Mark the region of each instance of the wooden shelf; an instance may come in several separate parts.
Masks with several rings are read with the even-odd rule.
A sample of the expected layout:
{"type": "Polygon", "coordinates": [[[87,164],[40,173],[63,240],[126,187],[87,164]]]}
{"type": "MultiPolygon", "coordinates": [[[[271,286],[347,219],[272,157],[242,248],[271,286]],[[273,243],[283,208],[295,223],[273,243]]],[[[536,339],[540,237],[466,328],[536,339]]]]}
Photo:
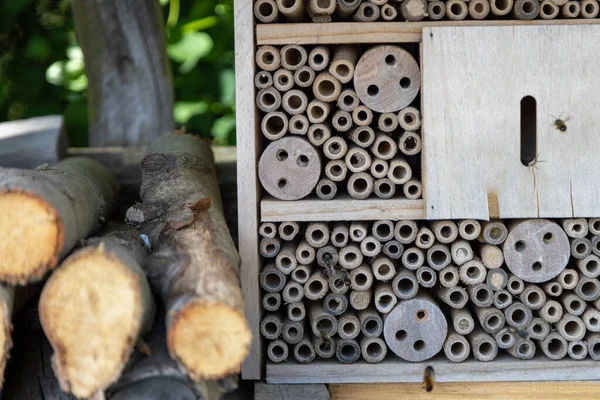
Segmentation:
{"type": "Polygon", "coordinates": [[[515,20],[490,20],[478,21],[474,20],[454,21],[390,22],[365,23],[361,22],[305,23],[263,24],[256,24],[256,40],[258,45],[313,44],[372,43],[413,43],[422,41],[422,31],[423,27],[466,26],[489,26],[576,25],[600,24],[600,19],[556,19],[554,20],[533,20],[529,21],[515,20]]]}
{"type": "Polygon", "coordinates": [[[267,383],[282,384],[353,383],[399,383],[422,382],[425,365],[432,365],[435,370],[436,382],[513,382],[536,381],[576,381],[600,379],[600,363],[589,358],[583,361],[577,361],[568,359],[557,361],[550,360],[543,355],[527,361],[519,360],[503,353],[491,362],[468,361],[461,363],[454,363],[442,357],[423,363],[411,363],[392,358],[378,364],[369,364],[363,361],[352,364],[342,364],[336,359],[332,361],[320,361],[309,364],[301,364],[294,362],[288,362],[281,364],[267,363],[266,377],[267,383]]]}
{"type": "Polygon", "coordinates": [[[346,221],[390,219],[389,220],[411,219],[415,220],[424,219],[425,209],[425,200],[391,199],[375,199],[359,200],[353,199],[348,196],[341,196],[333,200],[323,200],[312,198],[295,201],[286,201],[278,200],[272,197],[267,197],[262,200],[260,212],[262,222],[303,221],[346,221]]]}

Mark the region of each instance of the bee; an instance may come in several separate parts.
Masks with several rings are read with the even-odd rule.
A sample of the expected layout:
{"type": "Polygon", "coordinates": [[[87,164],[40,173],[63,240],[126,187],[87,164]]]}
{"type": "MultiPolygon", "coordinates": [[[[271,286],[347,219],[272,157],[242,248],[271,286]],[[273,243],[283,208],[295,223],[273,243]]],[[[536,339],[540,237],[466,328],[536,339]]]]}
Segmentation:
{"type": "Polygon", "coordinates": [[[426,390],[426,392],[430,392],[434,389],[435,375],[434,368],[431,366],[427,366],[424,371],[423,381],[422,388],[426,390]]]}
{"type": "Polygon", "coordinates": [[[346,286],[350,287],[351,283],[348,272],[345,270],[337,268],[334,264],[332,258],[330,254],[325,254],[323,257],[323,265],[326,277],[336,278],[340,277],[346,286]]]}
{"type": "Polygon", "coordinates": [[[556,129],[563,133],[567,132],[567,127],[566,123],[569,119],[568,117],[563,120],[562,117],[561,119],[563,113],[561,113],[558,118],[551,114],[550,115],[554,120],[553,124],[556,129]]]}
{"type": "Polygon", "coordinates": [[[508,327],[509,331],[515,335],[523,339],[528,339],[529,336],[525,329],[519,329],[512,327],[508,327]]]}

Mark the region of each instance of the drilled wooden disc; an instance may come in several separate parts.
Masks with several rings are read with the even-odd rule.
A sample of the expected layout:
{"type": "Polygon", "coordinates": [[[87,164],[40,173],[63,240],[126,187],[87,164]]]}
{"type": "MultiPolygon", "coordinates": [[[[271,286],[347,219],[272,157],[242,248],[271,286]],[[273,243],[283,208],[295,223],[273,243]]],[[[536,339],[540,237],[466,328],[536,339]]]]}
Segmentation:
{"type": "Polygon", "coordinates": [[[519,223],[510,231],[503,248],[505,261],[511,272],[524,281],[536,283],[545,282],[559,275],[567,265],[570,255],[570,247],[568,237],[558,224],[544,219],[533,219],[519,223]]]}
{"type": "Polygon", "coordinates": [[[398,46],[382,45],[371,49],[363,54],[355,69],[354,82],[356,92],[363,103],[374,111],[383,113],[390,112],[396,112],[412,103],[420,89],[420,72],[418,64],[410,53],[398,46]]]}
{"type": "Polygon", "coordinates": [[[386,317],[384,325],[384,338],[389,348],[402,359],[413,362],[424,361],[434,356],[441,350],[448,333],[448,325],[443,313],[437,304],[429,296],[419,295],[413,299],[400,302],[386,317]]]}
{"type": "Polygon", "coordinates": [[[306,140],[296,137],[285,137],[270,144],[263,153],[259,162],[259,177],[264,189],[273,196],[282,200],[297,200],[309,195],[318,183],[322,167],[319,155],[314,147],[306,140]]]}

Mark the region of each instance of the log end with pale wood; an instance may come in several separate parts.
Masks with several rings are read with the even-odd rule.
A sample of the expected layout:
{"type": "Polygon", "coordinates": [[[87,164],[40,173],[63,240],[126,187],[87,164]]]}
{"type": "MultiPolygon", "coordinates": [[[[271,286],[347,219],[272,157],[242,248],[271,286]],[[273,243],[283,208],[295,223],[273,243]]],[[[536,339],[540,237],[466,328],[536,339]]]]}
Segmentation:
{"type": "Polygon", "coordinates": [[[104,390],[118,379],[131,353],[139,335],[150,328],[153,319],[155,307],[148,283],[141,267],[145,258],[144,243],[135,232],[118,232],[93,240],[90,244],[67,258],[48,280],[40,297],[39,314],[43,329],[54,349],[53,368],[63,390],[74,393],[77,397],[89,397],[104,390]]]}

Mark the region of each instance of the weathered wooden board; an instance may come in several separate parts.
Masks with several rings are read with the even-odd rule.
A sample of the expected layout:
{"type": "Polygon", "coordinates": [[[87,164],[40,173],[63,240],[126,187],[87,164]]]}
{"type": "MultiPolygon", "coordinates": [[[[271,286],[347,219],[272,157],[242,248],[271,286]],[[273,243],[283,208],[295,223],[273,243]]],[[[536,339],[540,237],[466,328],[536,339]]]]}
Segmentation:
{"type": "Polygon", "coordinates": [[[385,219],[389,220],[412,219],[424,219],[424,200],[392,199],[369,199],[357,201],[345,195],[341,195],[333,200],[323,200],[311,198],[295,201],[281,201],[269,196],[261,201],[261,221],[266,222],[295,221],[349,221],[385,219]]]}
{"type": "Polygon", "coordinates": [[[434,367],[437,382],[490,382],[563,381],[600,380],[600,363],[589,359],[582,361],[566,360],[552,361],[542,355],[528,361],[518,360],[506,354],[501,354],[492,362],[466,361],[462,363],[454,363],[441,356],[437,357],[426,363],[412,363],[396,359],[390,359],[378,364],[369,364],[363,361],[352,364],[342,364],[337,361],[321,361],[310,364],[302,364],[291,362],[280,364],[267,363],[266,379],[268,383],[284,384],[333,383],[366,383],[389,382],[422,382],[424,369],[428,364],[434,367]]]}
{"type": "Polygon", "coordinates": [[[600,215],[600,164],[596,161],[600,150],[600,96],[600,80],[595,67],[600,64],[600,54],[594,37],[600,37],[600,25],[552,26],[445,27],[425,28],[423,32],[423,87],[424,151],[426,191],[426,214],[429,219],[454,218],[488,219],[490,215],[503,218],[544,217],[572,217],[600,215]],[[521,164],[521,101],[526,95],[536,98],[537,146],[538,162],[535,169],[521,164]],[[553,116],[562,115],[568,127],[565,133],[555,128],[553,116]]]}
{"type": "Polygon", "coordinates": [[[272,385],[258,382],[254,386],[254,400],[307,400],[330,400],[331,397],[326,385],[321,384],[317,385],[272,385]]]}
{"type": "Polygon", "coordinates": [[[599,24],[599,19],[556,19],[554,20],[532,20],[528,21],[514,20],[492,20],[436,21],[408,22],[383,22],[367,23],[361,22],[273,24],[257,24],[256,29],[257,45],[314,44],[367,43],[399,43],[422,42],[422,28],[427,27],[455,26],[459,27],[478,26],[564,25],[599,24]]]}

